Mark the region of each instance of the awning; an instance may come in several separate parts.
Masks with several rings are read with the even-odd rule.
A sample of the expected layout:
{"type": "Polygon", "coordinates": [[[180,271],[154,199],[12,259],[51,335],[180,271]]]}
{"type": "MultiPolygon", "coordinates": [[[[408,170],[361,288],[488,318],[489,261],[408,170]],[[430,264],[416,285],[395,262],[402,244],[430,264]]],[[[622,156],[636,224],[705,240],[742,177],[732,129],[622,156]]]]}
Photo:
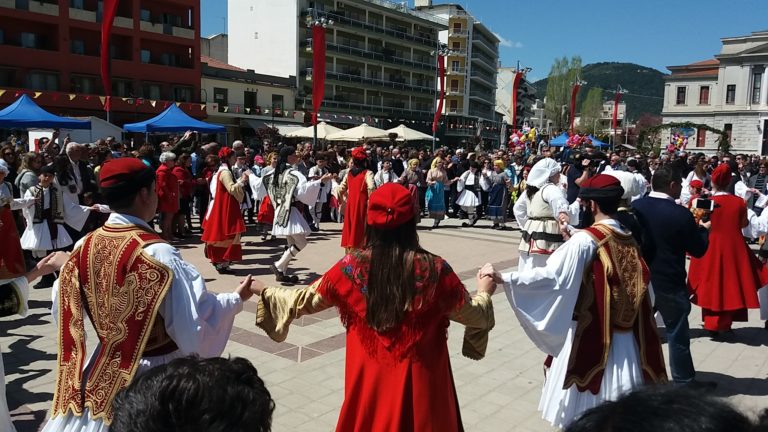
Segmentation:
{"type": "Polygon", "coordinates": [[[275,121],[258,119],[243,119],[247,125],[255,130],[265,127],[273,127],[277,128],[280,134],[284,136],[290,133],[303,129],[305,127],[300,123],[288,123],[279,121],[275,121]]]}

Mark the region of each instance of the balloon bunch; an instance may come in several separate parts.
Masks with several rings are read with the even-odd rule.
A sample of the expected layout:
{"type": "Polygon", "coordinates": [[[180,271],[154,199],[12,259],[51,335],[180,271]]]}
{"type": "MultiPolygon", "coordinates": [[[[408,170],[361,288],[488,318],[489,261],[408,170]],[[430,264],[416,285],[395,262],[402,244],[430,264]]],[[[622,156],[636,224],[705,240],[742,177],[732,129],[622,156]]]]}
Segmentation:
{"type": "Polygon", "coordinates": [[[589,144],[593,141],[586,135],[575,134],[570,136],[566,142],[567,146],[571,148],[575,148],[589,144]]]}
{"type": "Polygon", "coordinates": [[[683,150],[687,147],[688,141],[688,137],[685,135],[677,133],[675,133],[671,140],[671,144],[677,149],[679,150],[683,150]]]}

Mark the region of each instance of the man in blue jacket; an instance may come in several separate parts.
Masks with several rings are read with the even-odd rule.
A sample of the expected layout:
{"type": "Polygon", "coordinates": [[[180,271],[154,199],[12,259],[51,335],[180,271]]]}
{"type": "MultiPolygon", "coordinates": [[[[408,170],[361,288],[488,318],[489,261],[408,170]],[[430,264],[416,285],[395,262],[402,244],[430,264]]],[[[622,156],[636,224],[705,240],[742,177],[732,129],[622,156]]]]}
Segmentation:
{"type": "Polygon", "coordinates": [[[632,203],[638,221],[644,232],[643,256],[651,257],[648,262],[655,299],[655,307],[660,312],[665,323],[669,352],[671,374],[674,382],[704,389],[714,388],[715,382],[695,381],[695,371],[690,351],[690,339],[688,318],[691,308],[686,281],[686,253],[698,258],[704,255],[708,246],[708,233],[709,223],[702,223],[698,226],[689,210],[674,201],[680,197],[682,186],[681,176],[678,169],[668,165],[656,170],[652,179],[653,190],[648,197],[637,200],[632,203]]]}

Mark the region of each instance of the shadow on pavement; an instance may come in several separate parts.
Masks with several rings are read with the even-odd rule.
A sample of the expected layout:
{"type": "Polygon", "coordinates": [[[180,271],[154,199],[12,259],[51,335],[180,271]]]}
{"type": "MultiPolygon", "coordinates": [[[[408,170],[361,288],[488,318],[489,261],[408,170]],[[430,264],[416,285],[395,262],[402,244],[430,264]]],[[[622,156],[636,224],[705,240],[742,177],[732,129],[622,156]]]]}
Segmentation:
{"type": "Polygon", "coordinates": [[[763,377],[757,377],[741,378],[725,375],[717,372],[703,371],[696,371],[696,379],[702,381],[715,381],[719,386],[713,391],[713,395],[721,397],[726,397],[738,395],[761,396],[768,395],[768,380],[763,377]]]}

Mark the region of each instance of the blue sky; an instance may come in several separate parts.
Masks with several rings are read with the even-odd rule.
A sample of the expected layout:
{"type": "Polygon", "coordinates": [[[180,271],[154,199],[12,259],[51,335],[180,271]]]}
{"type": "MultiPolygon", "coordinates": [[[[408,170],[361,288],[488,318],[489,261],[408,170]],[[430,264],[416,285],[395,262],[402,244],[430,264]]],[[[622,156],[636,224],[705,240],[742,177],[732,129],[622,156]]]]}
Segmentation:
{"type": "MultiPolygon", "coordinates": [[[[720,51],[720,38],[745,35],[755,31],[768,29],[768,0],[538,0],[531,2],[521,2],[517,0],[460,0],[453,3],[459,3],[501,37],[500,55],[503,66],[515,66],[517,62],[533,69],[528,77],[532,81],[546,77],[555,57],[580,55],[585,64],[604,61],[632,62],[667,72],[665,66],[680,65],[711,58],[720,51]]],[[[201,0],[202,36],[225,32],[226,0],[201,0]]],[[[437,0],[433,3],[451,3],[437,0]]]]}

